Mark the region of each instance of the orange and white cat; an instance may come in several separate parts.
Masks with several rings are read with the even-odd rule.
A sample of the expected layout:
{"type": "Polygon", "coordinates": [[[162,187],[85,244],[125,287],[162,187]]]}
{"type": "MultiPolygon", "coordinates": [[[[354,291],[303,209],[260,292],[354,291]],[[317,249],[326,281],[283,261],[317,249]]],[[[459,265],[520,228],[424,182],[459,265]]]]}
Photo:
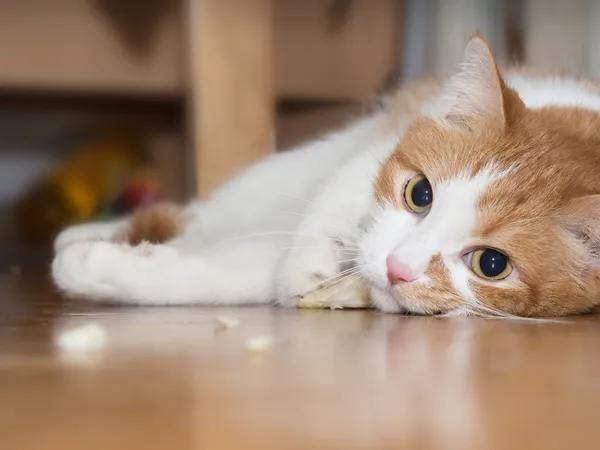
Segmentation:
{"type": "Polygon", "coordinates": [[[57,285],[68,293],[97,300],[139,304],[270,304],[295,305],[298,299],[318,286],[356,272],[366,280],[374,306],[384,311],[426,314],[488,314],[528,316],[561,316],[588,311],[600,301],[600,89],[591,83],[567,76],[550,76],[510,70],[501,75],[485,41],[476,35],[467,45],[461,70],[446,83],[424,83],[399,89],[383,100],[380,108],[346,128],[290,152],[274,155],[246,170],[215,193],[208,201],[192,204],[181,210],[166,206],[149,207],[118,223],[80,225],[66,230],[57,239],[52,274],[57,285]]]}

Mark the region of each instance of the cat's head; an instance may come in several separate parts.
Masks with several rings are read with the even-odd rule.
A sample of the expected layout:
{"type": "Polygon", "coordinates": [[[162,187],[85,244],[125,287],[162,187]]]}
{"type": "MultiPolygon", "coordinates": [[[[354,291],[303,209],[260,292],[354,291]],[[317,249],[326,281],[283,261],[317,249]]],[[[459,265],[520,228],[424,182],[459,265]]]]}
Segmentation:
{"type": "Polygon", "coordinates": [[[451,105],[439,118],[419,117],[409,128],[396,150],[382,166],[375,184],[375,205],[374,222],[360,243],[360,261],[363,273],[371,282],[373,300],[378,307],[387,311],[411,311],[417,313],[500,313],[523,316],[560,316],[587,311],[600,300],[600,131],[600,120],[595,113],[577,109],[548,108],[535,110],[527,108],[514,90],[506,85],[484,40],[477,35],[468,43],[460,72],[449,81],[444,97],[451,105]]]}

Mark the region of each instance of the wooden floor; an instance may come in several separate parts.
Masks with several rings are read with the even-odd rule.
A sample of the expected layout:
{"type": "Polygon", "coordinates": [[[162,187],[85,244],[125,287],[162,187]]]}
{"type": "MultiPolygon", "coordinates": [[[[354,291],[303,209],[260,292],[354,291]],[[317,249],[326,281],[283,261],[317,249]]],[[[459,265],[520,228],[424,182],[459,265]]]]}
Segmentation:
{"type": "Polygon", "coordinates": [[[0,277],[0,448],[9,450],[232,449],[568,449],[600,449],[600,325],[598,317],[591,316],[545,324],[501,320],[445,319],[394,316],[368,312],[201,308],[108,309],[57,298],[42,277],[24,275],[0,277]],[[86,353],[61,352],[51,343],[58,332],[93,322],[107,330],[107,346],[101,351],[86,353]],[[272,336],[274,345],[262,353],[249,353],[245,347],[249,337],[272,336]],[[240,318],[238,328],[215,331],[214,318],[223,315],[240,318]]]}

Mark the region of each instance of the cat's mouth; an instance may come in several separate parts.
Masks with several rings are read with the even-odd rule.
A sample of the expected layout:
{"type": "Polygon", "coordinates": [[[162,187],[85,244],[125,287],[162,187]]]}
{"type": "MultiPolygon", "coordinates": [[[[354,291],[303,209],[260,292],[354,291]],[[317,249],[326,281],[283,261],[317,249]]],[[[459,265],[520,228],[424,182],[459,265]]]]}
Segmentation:
{"type": "Polygon", "coordinates": [[[397,292],[390,288],[382,288],[372,284],[370,292],[370,296],[373,303],[376,308],[384,312],[411,315],[416,311],[413,311],[409,304],[400,297],[397,292]]]}
{"type": "Polygon", "coordinates": [[[404,296],[396,289],[391,287],[383,288],[373,285],[370,291],[371,298],[376,308],[384,312],[417,316],[433,316],[447,314],[449,310],[443,310],[435,306],[435,301],[425,298],[411,299],[409,295],[404,296]]]}

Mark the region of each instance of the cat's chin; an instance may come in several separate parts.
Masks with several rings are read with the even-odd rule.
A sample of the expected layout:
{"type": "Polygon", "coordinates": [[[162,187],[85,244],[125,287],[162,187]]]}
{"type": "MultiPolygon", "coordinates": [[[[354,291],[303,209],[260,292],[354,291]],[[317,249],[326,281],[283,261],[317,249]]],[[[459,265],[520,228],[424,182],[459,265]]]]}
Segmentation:
{"type": "Polygon", "coordinates": [[[376,308],[381,311],[386,313],[405,314],[410,314],[411,312],[394,294],[386,290],[380,288],[376,286],[372,286],[370,290],[370,298],[376,308]]]}
{"type": "Polygon", "coordinates": [[[375,286],[370,287],[370,298],[376,308],[381,311],[387,313],[410,315],[441,315],[450,317],[453,316],[461,316],[466,315],[462,310],[446,312],[426,312],[421,310],[410,304],[403,299],[395,292],[375,286]]]}

